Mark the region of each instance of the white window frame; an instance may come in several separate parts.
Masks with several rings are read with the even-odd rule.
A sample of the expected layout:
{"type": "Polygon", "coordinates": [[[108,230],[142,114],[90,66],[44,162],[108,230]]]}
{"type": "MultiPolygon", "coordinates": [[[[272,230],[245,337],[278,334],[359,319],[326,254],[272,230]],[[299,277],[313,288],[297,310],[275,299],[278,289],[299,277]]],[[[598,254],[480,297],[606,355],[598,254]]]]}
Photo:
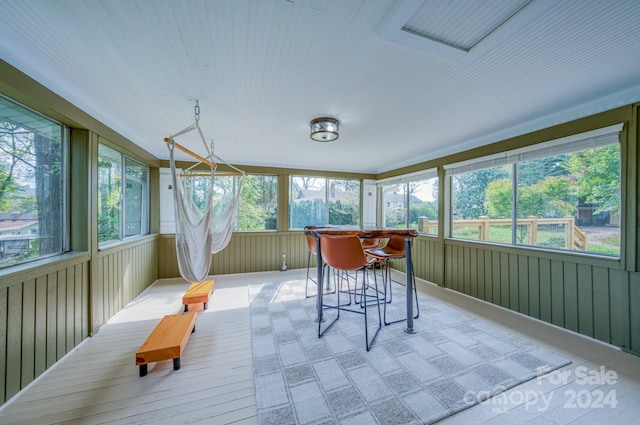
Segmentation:
{"type": "MultiPolygon", "coordinates": [[[[99,145],[103,145],[119,153],[120,155],[121,172],[120,199],[120,219],[119,238],[106,241],[98,242],[98,248],[100,249],[142,236],[150,234],[149,219],[149,203],[150,195],[149,191],[150,177],[150,170],[148,165],[125,154],[107,143],[99,142],[99,145]],[[128,159],[147,168],[146,198],[143,203],[144,209],[141,213],[141,221],[142,233],[125,237],[124,227],[126,224],[126,210],[125,201],[126,179],[126,160],[128,159]]],[[[99,188],[96,189],[99,197],[99,188]]],[[[96,235],[96,236],[99,241],[99,235],[96,235]]],[[[101,211],[96,211],[97,215],[101,211]]]]}
{"type": "MultiPolygon", "coordinates": [[[[31,114],[33,118],[51,123],[60,127],[62,179],[61,189],[63,193],[62,196],[62,231],[60,252],[30,257],[14,263],[0,266],[0,269],[7,268],[26,263],[63,254],[70,250],[70,210],[69,206],[70,198],[69,190],[70,174],[70,146],[71,148],[70,128],[62,123],[26,106],[11,98],[0,94],[0,98],[4,101],[20,109],[20,113],[27,115],[31,114]]],[[[29,234],[32,234],[36,231],[32,229],[29,234]]]]}
{"type": "MultiPolygon", "coordinates": [[[[545,158],[552,156],[615,144],[620,145],[620,134],[624,127],[623,122],[605,127],[552,140],[525,147],[507,151],[469,160],[444,165],[446,186],[445,190],[449,201],[445,213],[445,237],[453,238],[453,207],[451,203],[453,199],[451,178],[455,175],[511,164],[515,169],[515,165],[521,162],[545,158]]],[[[512,180],[512,197],[517,193],[517,174],[514,169],[512,180]]],[[[517,222],[517,203],[514,198],[512,214],[512,223],[517,222]]],[[[513,230],[512,241],[508,246],[523,247],[515,242],[515,232],[516,226],[512,226],[513,230]]],[[[547,250],[556,250],[553,248],[544,248],[535,246],[532,248],[547,250]]],[[[598,254],[587,251],[583,254],[597,255],[598,254]]],[[[580,251],[566,250],[571,253],[581,253],[580,251]]],[[[497,243],[493,242],[483,241],[483,243],[497,243]]],[[[624,209],[621,204],[621,214],[624,209]]],[[[621,251],[618,259],[623,255],[621,251]]]]}

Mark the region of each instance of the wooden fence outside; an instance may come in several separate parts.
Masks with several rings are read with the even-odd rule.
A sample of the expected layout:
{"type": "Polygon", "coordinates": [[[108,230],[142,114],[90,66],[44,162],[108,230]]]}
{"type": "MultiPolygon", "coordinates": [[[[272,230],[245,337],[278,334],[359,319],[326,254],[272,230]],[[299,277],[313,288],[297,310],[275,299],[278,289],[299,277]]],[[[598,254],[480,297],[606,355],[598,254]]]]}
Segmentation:
{"type": "MultiPolygon", "coordinates": [[[[538,246],[538,237],[540,226],[561,226],[563,230],[563,247],[568,249],[579,250],[586,250],[587,246],[587,235],[576,226],[574,217],[554,218],[539,218],[532,216],[525,219],[517,219],[517,224],[522,235],[526,237],[526,243],[523,239],[520,243],[534,246],[538,246]]],[[[482,216],[477,219],[453,220],[454,234],[456,228],[477,228],[478,234],[478,240],[490,241],[489,230],[491,226],[511,226],[513,220],[509,219],[491,219],[487,216],[482,216]]],[[[420,217],[418,228],[419,232],[424,233],[434,233],[431,229],[435,228],[437,231],[438,220],[430,220],[426,217],[420,217]]]]}

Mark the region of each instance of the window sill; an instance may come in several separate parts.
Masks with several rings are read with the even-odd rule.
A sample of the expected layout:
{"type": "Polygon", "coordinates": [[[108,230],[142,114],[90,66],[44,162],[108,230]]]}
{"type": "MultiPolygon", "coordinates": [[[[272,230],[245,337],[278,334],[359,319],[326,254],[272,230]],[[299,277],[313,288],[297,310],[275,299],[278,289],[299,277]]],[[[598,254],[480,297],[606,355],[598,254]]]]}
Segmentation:
{"type": "Polygon", "coordinates": [[[485,246],[494,251],[522,254],[527,255],[554,260],[570,261],[576,263],[584,263],[611,268],[618,268],[622,267],[621,258],[593,253],[577,251],[547,249],[540,247],[504,244],[465,239],[449,238],[444,238],[445,245],[454,245],[474,247],[485,246]]]}
{"type": "Polygon", "coordinates": [[[137,245],[145,242],[148,240],[157,238],[158,234],[156,233],[148,233],[150,234],[141,235],[128,238],[119,241],[115,241],[98,247],[98,252],[99,254],[121,249],[130,245],[137,245]]]}
{"type": "Polygon", "coordinates": [[[57,255],[20,264],[0,269],[0,290],[25,281],[39,277],[81,263],[88,262],[92,256],[87,252],[69,252],[63,254],[57,255]]]}

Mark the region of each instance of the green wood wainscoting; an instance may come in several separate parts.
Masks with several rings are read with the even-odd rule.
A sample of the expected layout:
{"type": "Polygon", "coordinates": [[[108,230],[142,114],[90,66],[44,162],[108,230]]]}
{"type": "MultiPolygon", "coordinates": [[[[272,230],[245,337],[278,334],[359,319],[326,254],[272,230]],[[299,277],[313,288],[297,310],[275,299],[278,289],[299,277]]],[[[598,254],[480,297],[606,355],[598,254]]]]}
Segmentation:
{"type": "MultiPolygon", "coordinates": [[[[288,269],[307,268],[308,250],[305,237],[302,231],[282,232],[238,232],[234,233],[228,246],[221,251],[213,255],[210,274],[231,274],[281,270],[284,252],[286,256],[286,264],[288,269]]],[[[160,236],[159,265],[159,278],[172,278],[180,276],[177,263],[174,234],[164,234],[160,236]]],[[[315,258],[311,264],[315,266],[315,258]]]]}
{"type": "Polygon", "coordinates": [[[96,253],[92,261],[90,253],[70,253],[13,267],[10,272],[0,272],[0,379],[6,384],[0,387],[0,405],[27,385],[94,332],[112,316],[157,279],[158,259],[158,235],[145,237],[111,247],[96,253]]]}
{"type": "Polygon", "coordinates": [[[40,260],[37,267],[15,266],[21,271],[2,278],[0,285],[0,339],[0,371],[5,385],[0,387],[0,400],[5,401],[37,377],[87,337],[90,331],[89,304],[89,253],[82,254],[67,254],[52,260],[40,260]]]}
{"type": "Polygon", "coordinates": [[[133,241],[100,250],[95,256],[93,266],[95,275],[92,281],[92,323],[94,332],[120,310],[149,286],[158,279],[158,255],[159,235],[146,236],[148,237],[137,238],[133,241]]]}
{"type": "Polygon", "coordinates": [[[448,240],[445,249],[445,287],[492,303],[622,348],[637,355],[640,351],[640,274],[623,270],[617,260],[585,256],[567,255],[542,251],[448,240]]]}
{"type": "MultiPolygon", "coordinates": [[[[444,279],[444,259],[442,247],[443,245],[442,241],[433,237],[429,237],[419,236],[413,240],[412,255],[414,270],[416,277],[442,286],[444,279]]],[[[406,272],[406,263],[404,259],[402,260],[395,260],[391,261],[391,268],[402,272],[406,272]]]]}
{"type": "MultiPolygon", "coordinates": [[[[599,257],[564,254],[540,250],[502,246],[457,240],[445,240],[444,245],[435,238],[419,237],[414,242],[413,259],[416,276],[444,287],[617,346],[636,355],[640,355],[640,274],[622,269],[619,260],[599,257]]],[[[392,267],[402,272],[406,270],[404,261],[393,261],[392,267]]]]}

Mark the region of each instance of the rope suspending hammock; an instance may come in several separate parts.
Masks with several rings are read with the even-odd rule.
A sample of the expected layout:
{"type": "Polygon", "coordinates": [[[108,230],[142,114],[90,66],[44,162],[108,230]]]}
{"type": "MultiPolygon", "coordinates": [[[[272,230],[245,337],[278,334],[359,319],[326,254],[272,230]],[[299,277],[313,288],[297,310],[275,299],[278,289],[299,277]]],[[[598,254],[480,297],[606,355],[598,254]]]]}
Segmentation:
{"type": "Polygon", "coordinates": [[[199,107],[196,101],[195,112],[195,121],[192,125],[169,137],[164,139],[168,146],[172,178],[175,209],[176,229],[176,249],[179,271],[182,277],[189,282],[199,282],[204,280],[209,273],[213,254],[217,253],[226,247],[230,240],[240,199],[240,195],[245,173],[222,159],[213,152],[213,147],[209,148],[199,125],[199,107]],[[239,176],[238,184],[234,186],[232,198],[228,205],[214,215],[214,187],[216,175],[221,176],[239,176]],[[197,206],[183,179],[189,177],[209,177],[210,179],[203,210],[197,206]],[[185,171],[203,163],[210,167],[210,173],[184,173],[176,169],[174,154],[174,149],[178,149],[198,160],[196,164],[185,171]],[[203,157],[175,142],[176,138],[196,129],[207,153],[207,157],[203,157]],[[233,169],[234,173],[216,173],[218,163],[222,163],[233,169]]]}

